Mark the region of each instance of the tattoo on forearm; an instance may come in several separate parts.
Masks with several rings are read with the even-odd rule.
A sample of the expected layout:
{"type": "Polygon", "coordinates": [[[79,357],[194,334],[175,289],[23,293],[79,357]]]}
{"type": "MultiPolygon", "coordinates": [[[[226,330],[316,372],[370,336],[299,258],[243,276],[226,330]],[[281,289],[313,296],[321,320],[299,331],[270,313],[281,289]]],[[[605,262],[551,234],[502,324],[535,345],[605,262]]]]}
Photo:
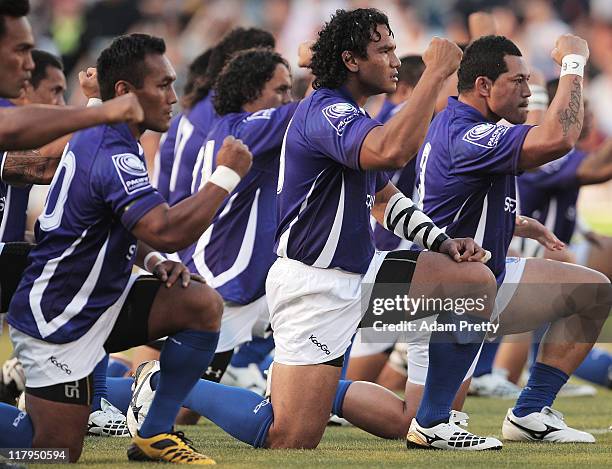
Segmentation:
{"type": "Polygon", "coordinates": [[[37,150],[30,150],[26,151],[19,151],[9,152],[6,158],[3,170],[2,179],[10,184],[48,184],[52,174],[48,174],[50,161],[55,159],[40,156],[37,150]]]}
{"type": "Polygon", "coordinates": [[[567,136],[571,126],[575,125],[580,133],[582,123],[578,118],[580,112],[582,91],[581,82],[577,76],[573,78],[572,87],[570,91],[570,99],[567,107],[559,112],[559,121],[563,131],[563,135],[567,136]]]}

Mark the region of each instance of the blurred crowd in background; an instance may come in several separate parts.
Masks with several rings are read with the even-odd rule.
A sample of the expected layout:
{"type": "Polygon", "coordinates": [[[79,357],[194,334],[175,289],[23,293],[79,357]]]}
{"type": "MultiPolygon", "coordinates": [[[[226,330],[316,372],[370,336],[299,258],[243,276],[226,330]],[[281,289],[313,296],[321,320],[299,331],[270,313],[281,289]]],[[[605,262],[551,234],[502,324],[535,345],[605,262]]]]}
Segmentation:
{"type": "MultiPolygon", "coordinates": [[[[297,77],[303,72],[296,67],[297,47],[302,41],[314,38],[321,25],[338,8],[376,7],[388,14],[397,44],[398,55],[423,52],[431,37],[438,34],[460,43],[468,43],[467,18],[470,13],[480,10],[490,11],[495,19],[498,33],[507,36],[517,44],[530,63],[542,71],[547,79],[558,76],[558,69],[549,56],[558,35],[572,31],[588,40],[591,54],[588,69],[587,93],[595,116],[596,131],[592,135],[593,145],[612,134],[612,0],[211,0],[32,0],[31,20],[38,47],[63,56],[69,86],[67,99],[70,104],[82,103],[84,98],[78,88],[77,71],[93,65],[98,54],[116,35],[137,31],[164,37],[168,47],[168,55],[176,69],[178,77],[176,87],[179,94],[183,86],[187,67],[191,60],[218,41],[225,33],[237,26],[257,26],[271,31],[276,37],[278,50],[289,60],[297,77]]],[[[603,196],[606,207],[610,211],[609,197],[603,196]]]]}

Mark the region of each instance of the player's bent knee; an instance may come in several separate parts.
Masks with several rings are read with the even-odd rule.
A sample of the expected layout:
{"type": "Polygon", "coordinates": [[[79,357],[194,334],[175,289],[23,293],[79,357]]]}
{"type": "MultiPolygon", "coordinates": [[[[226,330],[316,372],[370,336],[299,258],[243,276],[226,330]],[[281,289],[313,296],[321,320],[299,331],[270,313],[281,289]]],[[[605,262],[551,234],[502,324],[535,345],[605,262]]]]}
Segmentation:
{"type": "Polygon", "coordinates": [[[213,289],[207,285],[195,283],[189,289],[189,293],[185,295],[182,304],[182,310],[185,317],[186,327],[191,329],[213,331],[218,331],[220,327],[223,310],[223,301],[220,295],[213,289]]]}

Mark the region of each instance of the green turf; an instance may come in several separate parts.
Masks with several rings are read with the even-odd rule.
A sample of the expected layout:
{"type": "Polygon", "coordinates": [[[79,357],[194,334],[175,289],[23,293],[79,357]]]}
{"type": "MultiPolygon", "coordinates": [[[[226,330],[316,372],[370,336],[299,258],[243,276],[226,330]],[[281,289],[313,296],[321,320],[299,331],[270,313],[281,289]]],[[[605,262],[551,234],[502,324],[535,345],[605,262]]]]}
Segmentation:
{"type": "MultiPolygon", "coordinates": [[[[402,441],[386,441],[371,436],[355,428],[329,428],[319,448],[313,451],[283,450],[255,450],[244,444],[235,441],[210,423],[202,423],[194,427],[180,427],[194,442],[197,448],[217,460],[219,466],[237,468],[318,467],[322,468],[385,467],[409,468],[466,467],[474,468],[511,467],[556,467],[567,466],[612,467],[612,433],[606,430],[612,423],[612,392],[601,389],[595,398],[557,399],[556,408],[567,414],[568,422],[580,428],[596,431],[597,444],[591,445],[562,445],[519,443],[507,443],[501,451],[470,454],[420,450],[407,450],[402,441]]],[[[91,468],[124,467],[134,468],[151,466],[150,464],[128,463],[125,454],[128,440],[90,437],[86,441],[81,463],[91,468]]],[[[465,410],[471,415],[469,430],[499,437],[501,421],[510,401],[470,398],[465,410]]]]}

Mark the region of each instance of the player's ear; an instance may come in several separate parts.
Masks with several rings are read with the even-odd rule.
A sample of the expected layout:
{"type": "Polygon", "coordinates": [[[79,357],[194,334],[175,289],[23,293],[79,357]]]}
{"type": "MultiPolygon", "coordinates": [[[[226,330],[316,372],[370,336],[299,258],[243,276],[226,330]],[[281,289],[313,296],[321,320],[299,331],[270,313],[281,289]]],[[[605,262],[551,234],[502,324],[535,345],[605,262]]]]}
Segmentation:
{"type": "Polygon", "coordinates": [[[115,83],[115,96],[121,96],[130,92],[133,91],[134,87],[128,82],[123,80],[120,80],[115,83]]]}
{"type": "Polygon", "coordinates": [[[342,54],[342,59],[345,65],[348,69],[349,71],[353,72],[357,72],[359,71],[359,67],[355,57],[352,52],[348,51],[343,51],[342,54]]]}
{"type": "Polygon", "coordinates": [[[476,77],[475,86],[475,90],[479,96],[486,97],[490,97],[491,93],[492,83],[489,78],[482,76],[476,77]]]}

